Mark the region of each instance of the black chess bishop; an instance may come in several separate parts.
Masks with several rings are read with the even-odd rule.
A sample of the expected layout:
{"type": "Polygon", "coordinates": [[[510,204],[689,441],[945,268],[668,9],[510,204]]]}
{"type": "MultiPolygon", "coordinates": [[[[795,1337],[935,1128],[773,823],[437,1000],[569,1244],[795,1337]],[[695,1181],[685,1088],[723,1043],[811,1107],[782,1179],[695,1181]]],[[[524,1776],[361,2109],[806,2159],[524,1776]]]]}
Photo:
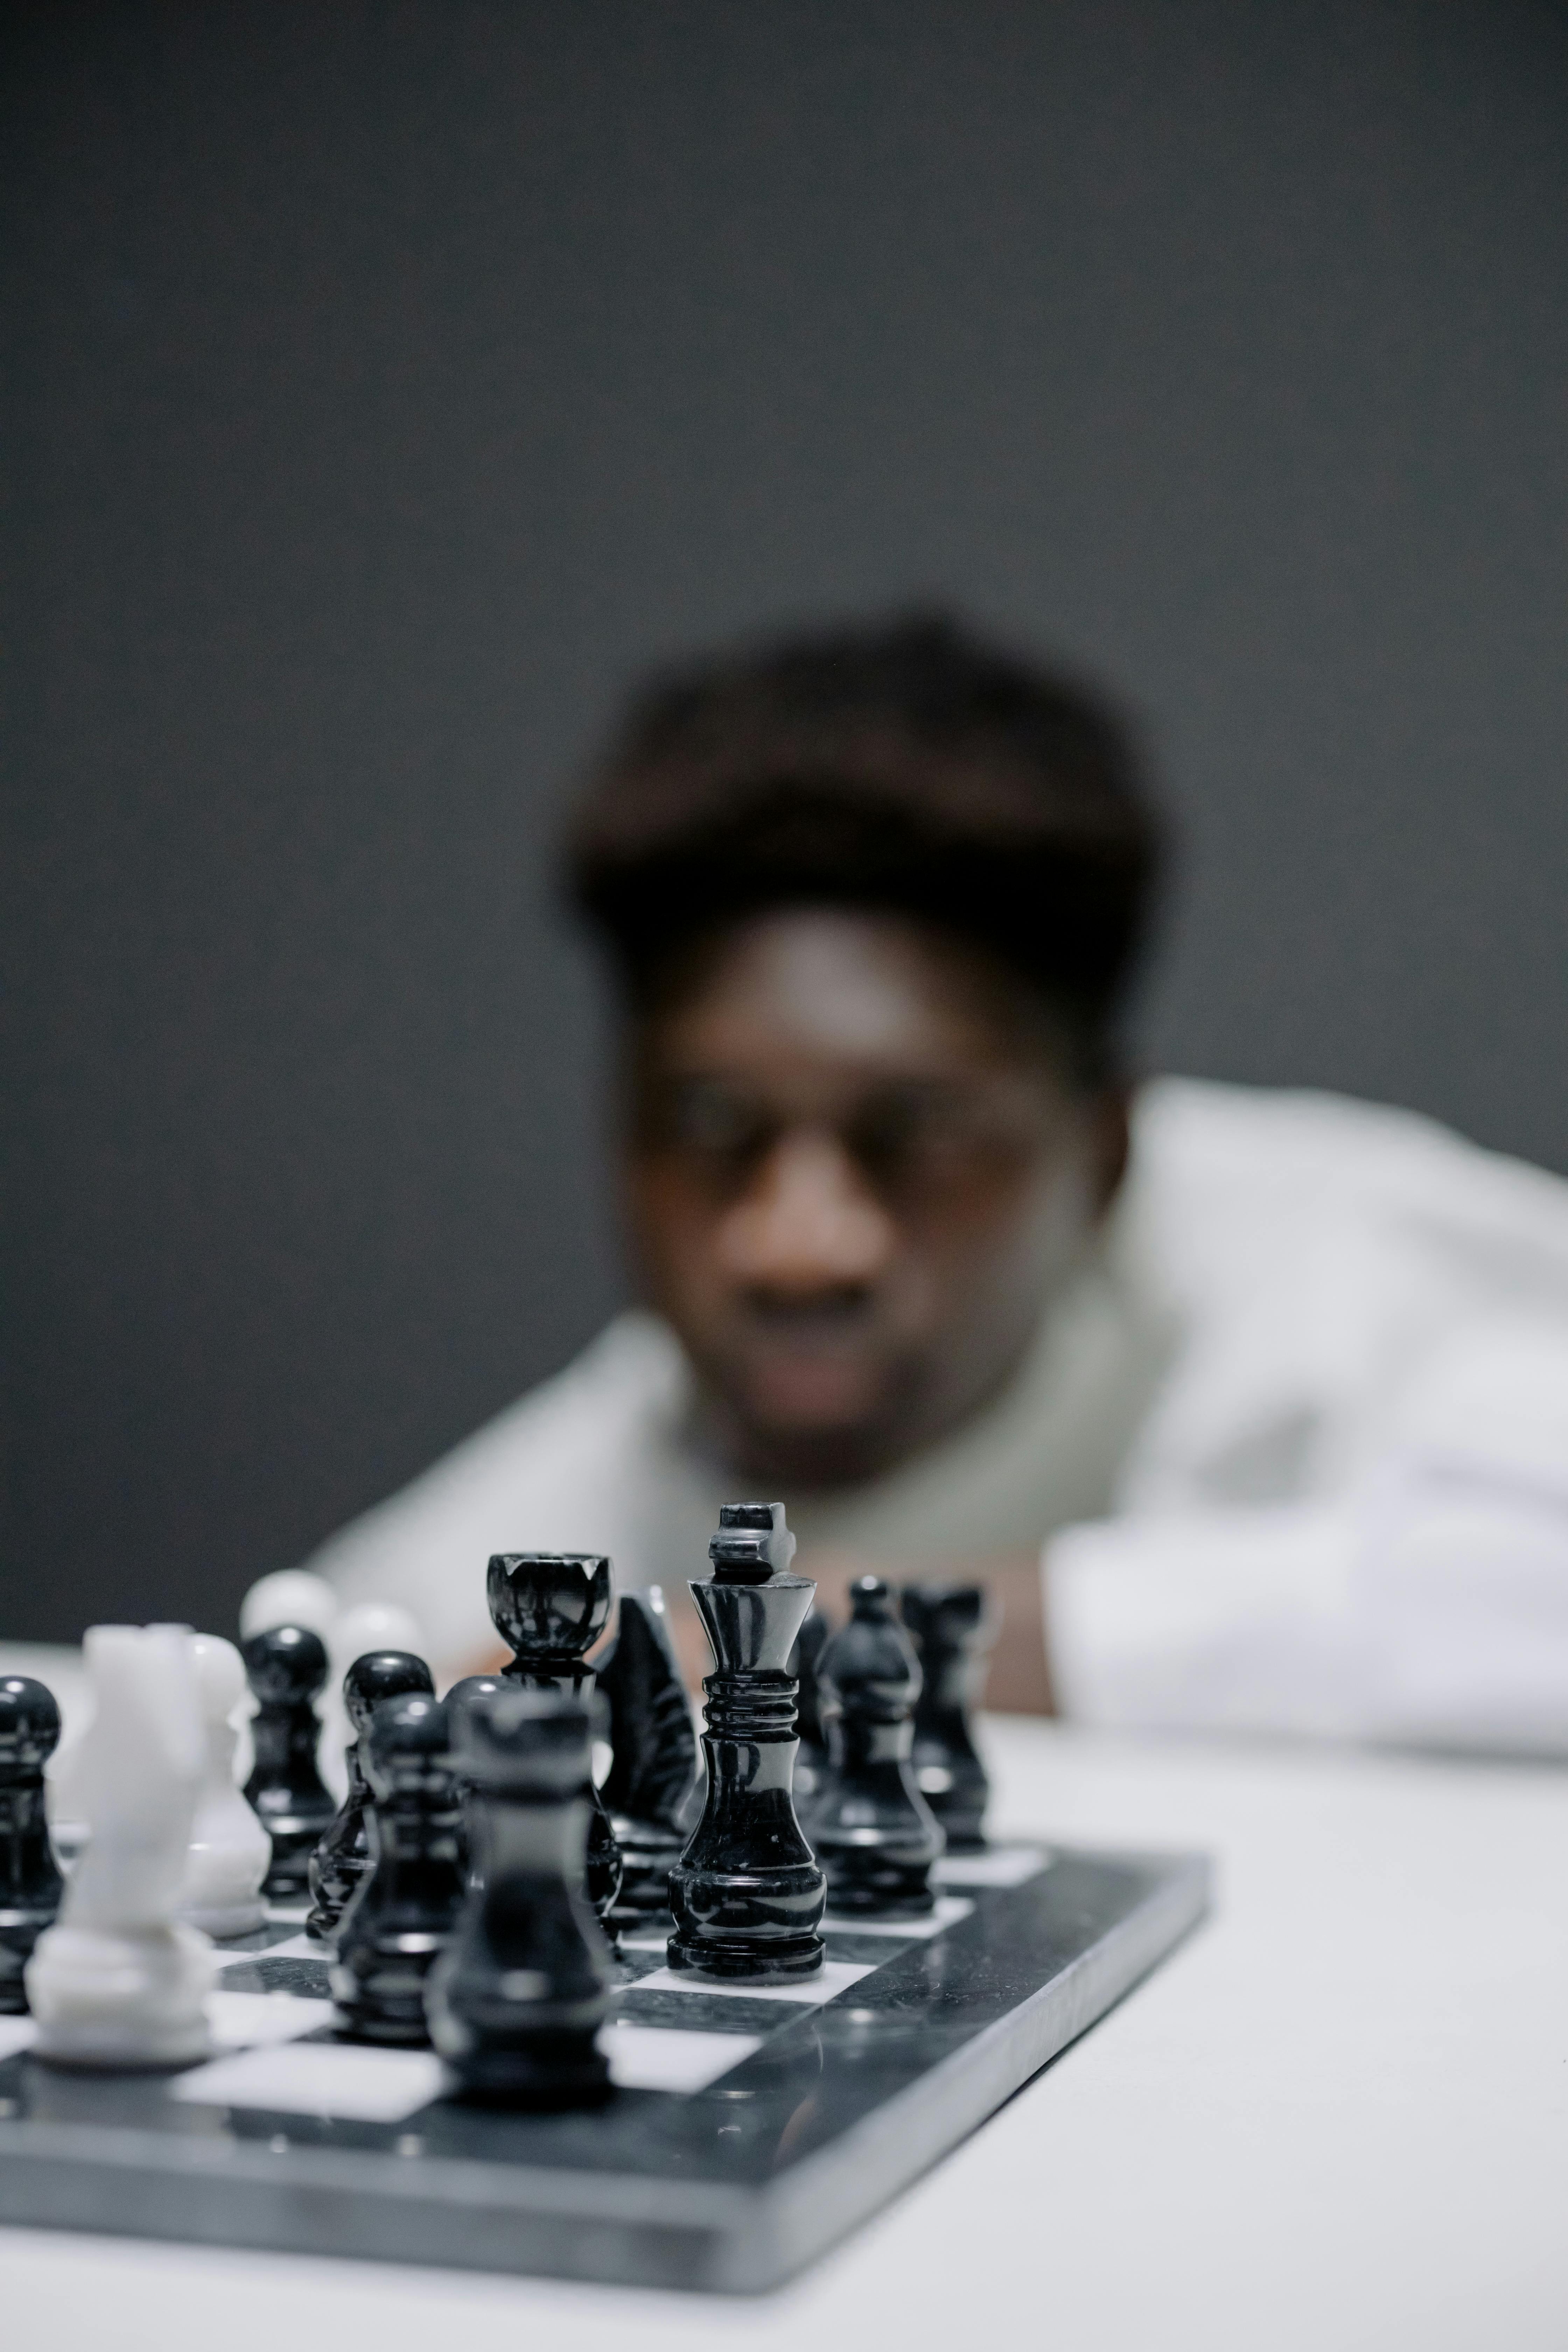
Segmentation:
{"type": "Polygon", "coordinates": [[[320,1777],[317,1757],[321,1727],[313,1704],[328,1678],[329,1656],[318,1633],[302,1626],[280,1626],[258,1633],[241,1644],[248,1683],[258,1706],[251,1726],[255,1762],[244,1792],[272,1839],[272,1863],[262,1887],[266,1895],[287,1900],[307,1892],[310,1854],[337,1811],[335,1801],[320,1777]]]}
{"type": "Polygon", "coordinates": [[[982,1699],[995,1622],[982,1587],[926,1587],[908,1585],[901,1590],[901,1613],[921,1661],[923,1680],[915,1712],[912,1763],[917,1785],[944,1830],[950,1851],[975,1850],[984,1844],[984,1822],[990,1792],[988,1778],[973,1740],[973,1717],[982,1699]]]}
{"type": "Polygon", "coordinates": [[[385,1649],[368,1653],[353,1663],[342,1683],[343,1705],[355,1738],[344,1748],[349,1785],[344,1802],[314,1849],[309,1862],[309,1885],[314,1904],[306,1922],[306,1932],[321,1938],[330,1937],[372,1864],[369,1822],[372,1796],[363,1768],[363,1747],[374,1710],[387,1699],[417,1694],[433,1695],[434,1685],[428,1664],[412,1653],[385,1649]]]}
{"type": "Polygon", "coordinates": [[[447,1707],[428,1693],[384,1698],[374,1710],[363,1739],[363,1761],[371,1793],[370,1836],[371,1867],[340,1924],[331,1984],[345,2032],[355,2038],[391,2045],[421,2046],[427,2042],[425,1993],[429,1972],[451,1935],[465,1888],[459,1844],[459,1803],[449,1757],[450,1733],[447,1707]]]}
{"type": "Polygon", "coordinates": [[[591,1806],[591,1717],[583,1701],[552,1691],[518,1686],[470,1697],[457,1709],[453,1762],[470,1790],[468,1818],[476,1857],[468,1893],[447,1950],[432,1973],[426,2005],[432,2039],[449,2064],[459,2094],[488,2104],[546,2109],[594,2105],[609,2095],[611,2075],[595,2037],[608,2012],[614,1983],[610,1949],[582,1889],[591,1806]]]}
{"type": "Polygon", "coordinates": [[[616,1641],[597,1666],[598,1694],[606,1703],[611,1769],[599,1788],[624,1862],[622,1885],[615,1917],[617,1926],[634,1926],[668,1908],[669,1874],[694,1824],[699,1758],[689,1704],[670,1642],[661,1593],[657,1587],[621,1597],[616,1641]]]}
{"type": "MultiPolygon", "coordinates": [[[[501,1676],[510,1685],[580,1699],[592,1714],[595,1677],[584,1657],[608,1625],[613,1592],[611,1561],[604,1555],[530,1552],[492,1555],[488,1567],[487,1601],[496,1630],[515,1654],[501,1676]]],[[[590,1810],[586,1844],[585,1889],[596,1915],[613,1938],[612,1915],[621,1891],[622,1860],[608,1813],[595,1787],[590,1768],[588,1789],[590,1810]]]]}
{"type": "Polygon", "coordinates": [[[39,1937],[57,1916],[65,1885],[55,1859],[46,1817],[45,1767],[60,1737],[61,1721],[55,1697],[42,1682],[22,1675],[0,1675],[0,2014],[17,2014],[27,2009],[23,1971],[39,1937]]]}
{"type": "Polygon", "coordinates": [[[811,1840],[826,1871],[832,1909],[837,1914],[921,1915],[933,1908],[931,1869],[943,1849],[943,1832],[918,1790],[911,1769],[912,1716],[921,1685],[921,1670],[912,1643],[895,1613],[889,1587],[879,1578],[867,1575],[851,1585],[851,1619],[826,1643],[817,1664],[828,1736],[828,1765],[810,1813],[811,1840]]]}
{"type": "Polygon", "coordinates": [[[676,1927],[668,1947],[669,1967],[724,1979],[787,1982],[819,1971],[825,1948],[819,1927],[826,1903],[826,1881],[799,1825],[793,1804],[796,1686],[786,1664],[816,1589],[811,1580],[788,1572],[795,1548],[781,1504],[723,1505],[710,1552],[714,1572],[690,1586],[713,1652],[716,1671],[704,1681],[707,1790],[702,1819],[670,1877],[670,1906],[676,1927]]]}

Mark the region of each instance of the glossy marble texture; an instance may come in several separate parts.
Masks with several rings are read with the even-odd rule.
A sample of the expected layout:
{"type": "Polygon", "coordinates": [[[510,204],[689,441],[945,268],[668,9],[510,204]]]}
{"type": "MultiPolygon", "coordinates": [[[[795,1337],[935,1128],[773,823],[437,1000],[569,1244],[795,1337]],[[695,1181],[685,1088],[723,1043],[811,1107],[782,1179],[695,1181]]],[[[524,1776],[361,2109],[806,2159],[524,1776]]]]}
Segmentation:
{"type": "MultiPolygon", "coordinates": [[[[651,1933],[616,1968],[613,2016],[620,2024],[734,2038],[736,2062],[693,2093],[618,2088],[601,2108],[545,2115],[496,2111],[439,2095],[388,2122],[189,2102],[166,2079],[62,2076],[18,2053],[0,2067],[0,2217],[155,2236],[668,2286],[754,2290],[789,2275],[853,2229],[964,2136],[1125,1992],[1196,1921],[1207,1900],[1207,1872],[1201,1860],[1057,1852],[1015,1886],[968,1888],[949,1925],[873,1935],[827,1925],[827,1964],[820,1987],[710,1988],[670,1979],[651,1933]]],[[[223,1983],[241,1973],[261,1989],[326,1994],[325,1961],[285,1956],[297,1933],[286,1922],[237,1948],[223,1983]]],[[[374,2065],[419,2053],[351,2053],[374,2065]]]]}

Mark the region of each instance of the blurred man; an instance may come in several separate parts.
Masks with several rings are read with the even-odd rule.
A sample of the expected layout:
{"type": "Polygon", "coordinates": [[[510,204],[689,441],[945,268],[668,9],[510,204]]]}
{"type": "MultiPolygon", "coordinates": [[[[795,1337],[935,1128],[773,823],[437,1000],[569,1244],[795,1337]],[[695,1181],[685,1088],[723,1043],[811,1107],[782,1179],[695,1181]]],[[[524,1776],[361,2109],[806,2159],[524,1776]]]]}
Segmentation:
{"type": "Polygon", "coordinates": [[[1251,1729],[1533,1749],[1568,1748],[1568,1186],[1408,1115],[1332,1098],[1164,1079],[1131,1085],[1117,1025],[1159,877],[1160,834],[1120,726],[1086,694],[942,623],[920,623],[809,639],[693,670],[641,698],[593,776],[570,840],[572,894],[610,952],[623,1002],[623,1192],[642,1298],[573,1364],[327,1546],[315,1561],[345,1592],[405,1601],[450,1665],[474,1663],[489,1644],[481,1569],[499,1548],[607,1549],[626,1583],[658,1581],[679,1607],[724,1496],[782,1496],[827,1601],[869,1565],[902,1579],[983,1579],[1002,1614],[991,1703],[1115,1725],[1251,1729]]]}

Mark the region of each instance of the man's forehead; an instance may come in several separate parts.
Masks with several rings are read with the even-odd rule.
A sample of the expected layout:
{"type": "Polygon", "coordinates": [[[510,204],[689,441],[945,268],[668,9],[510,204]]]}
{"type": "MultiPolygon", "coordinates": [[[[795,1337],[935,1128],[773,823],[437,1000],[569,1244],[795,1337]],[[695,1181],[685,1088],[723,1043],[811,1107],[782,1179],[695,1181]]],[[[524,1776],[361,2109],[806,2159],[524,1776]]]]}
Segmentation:
{"type": "Polygon", "coordinates": [[[1031,1021],[987,959],[905,918],[871,911],[800,908],[758,917],[721,936],[693,971],[689,986],[644,1024],[644,1051],[660,1066],[742,1069],[760,1059],[952,1070],[1037,1057],[1048,1043],[1045,1013],[1031,1021]]]}

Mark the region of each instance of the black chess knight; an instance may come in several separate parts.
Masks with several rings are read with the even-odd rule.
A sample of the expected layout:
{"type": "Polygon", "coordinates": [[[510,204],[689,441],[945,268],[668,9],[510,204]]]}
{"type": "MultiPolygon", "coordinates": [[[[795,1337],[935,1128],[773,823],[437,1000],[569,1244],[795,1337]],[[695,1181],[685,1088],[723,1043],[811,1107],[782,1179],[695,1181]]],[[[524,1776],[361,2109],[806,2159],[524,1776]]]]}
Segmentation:
{"type": "MultiPolygon", "coordinates": [[[[591,1707],[595,1678],[583,1655],[606,1630],[612,1601],[611,1561],[604,1555],[531,1552],[492,1555],[488,1567],[487,1601],[497,1631],[516,1654],[502,1671],[502,1679],[519,1686],[575,1698],[591,1707]]],[[[586,1845],[585,1889],[596,1916],[613,1936],[611,1918],[621,1887],[622,1860],[607,1811],[595,1787],[590,1768],[587,1792],[591,1807],[586,1845]]]]}
{"type": "Polygon", "coordinates": [[[272,1861],[262,1892],[275,1898],[289,1899],[307,1891],[310,1854],[338,1810],[317,1769],[321,1726],[313,1703],[328,1678],[328,1654],[319,1635],[308,1628],[284,1625],[254,1635],[241,1645],[247,1678],[258,1706],[252,1726],[255,1763],[244,1792],[272,1839],[272,1861]]]}
{"type": "Polygon", "coordinates": [[[510,1686],[492,1696],[476,1695],[458,1706],[454,1721],[453,1762],[470,1789],[469,1822],[477,1854],[469,1891],[447,1948],[431,1975],[426,2005],[432,2040],[451,2066],[460,2094],[480,2102],[543,2109],[596,2104],[610,2094],[609,2071],[595,2037],[608,2012],[613,1985],[612,1958],[593,1910],[582,1892],[589,1811],[591,1717],[583,1702],[552,1692],[510,1686]]]}
{"type": "Polygon", "coordinates": [[[0,2014],[16,2014],[26,2011],[24,1969],[40,1934],[53,1923],[65,1888],[52,1849],[46,1817],[44,1767],[60,1738],[61,1721],[57,1703],[45,1685],[28,1676],[0,1675],[0,2014]]]}
{"type": "Polygon", "coordinates": [[[447,1708],[428,1693],[385,1698],[375,1707],[363,1739],[363,1760],[372,1797],[371,1869],[341,1922],[331,1982],[345,2031],[354,2038],[394,2045],[422,2046],[428,2041],[425,2010],[426,1979],[453,1929],[465,1888],[459,1849],[458,1801],[448,1755],[450,1735],[447,1708]]]}
{"type": "Polygon", "coordinates": [[[825,1948],[819,1927],[826,1903],[826,1880],[799,1826],[792,1800],[796,1686],[786,1664],[816,1590],[811,1580],[788,1573],[795,1545],[779,1504],[734,1504],[721,1507],[720,1530],[710,1546],[713,1575],[690,1586],[712,1648],[717,1670],[705,1680],[708,1787],[702,1820],[670,1877],[670,1906],[676,1927],[668,1947],[669,1967],[727,1979],[783,1982],[818,1972],[825,1948]]]}
{"type": "Polygon", "coordinates": [[[314,1904],[306,1922],[306,1932],[323,1939],[331,1934],[372,1864],[368,1817],[373,1798],[363,1768],[363,1748],[374,1709],[389,1698],[416,1694],[433,1695],[433,1679],[426,1662],[409,1652],[372,1651],[353,1662],[343,1680],[343,1705],[355,1736],[344,1752],[349,1785],[344,1802],[310,1855],[308,1879],[314,1904]]]}
{"type": "Polygon", "coordinates": [[[669,1872],[680,1855],[695,1817],[691,1802],[698,1779],[698,1754],[688,1701],[668,1635],[662,1595],[657,1587],[621,1597],[616,1643],[597,1666],[598,1691],[607,1704],[611,1768],[600,1789],[621,1853],[624,1875],[616,1921],[626,1927],[662,1914],[668,1906],[669,1872]]]}
{"type": "Polygon", "coordinates": [[[910,1760],[913,1736],[912,1713],[921,1686],[921,1670],[912,1644],[895,1614],[889,1585],[868,1575],[851,1585],[851,1620],[827,1640],[817,1664],[829,1743],[829,1763],[810,1814],[810,1837],[826,1873],[831,1906],[837,1914],[919,1915],[932,1910],[930,1870],[943,1850],[943,1832],[916,1787],[910,1760]]]}
{"type": "Polygon", "coordinates": [[[973,1739],[972,1715],[980,1703],[994,1626],[982,1587],[904,1587],[901,1595],[902,1616],[921,1660],[923,1680],[915,1713],[912,1760],[917,1785],[943,1828],[950,1851],[973,1850],[984,1844],[984,1820],[989,1796],[989,1780],[973,1739]]]}

